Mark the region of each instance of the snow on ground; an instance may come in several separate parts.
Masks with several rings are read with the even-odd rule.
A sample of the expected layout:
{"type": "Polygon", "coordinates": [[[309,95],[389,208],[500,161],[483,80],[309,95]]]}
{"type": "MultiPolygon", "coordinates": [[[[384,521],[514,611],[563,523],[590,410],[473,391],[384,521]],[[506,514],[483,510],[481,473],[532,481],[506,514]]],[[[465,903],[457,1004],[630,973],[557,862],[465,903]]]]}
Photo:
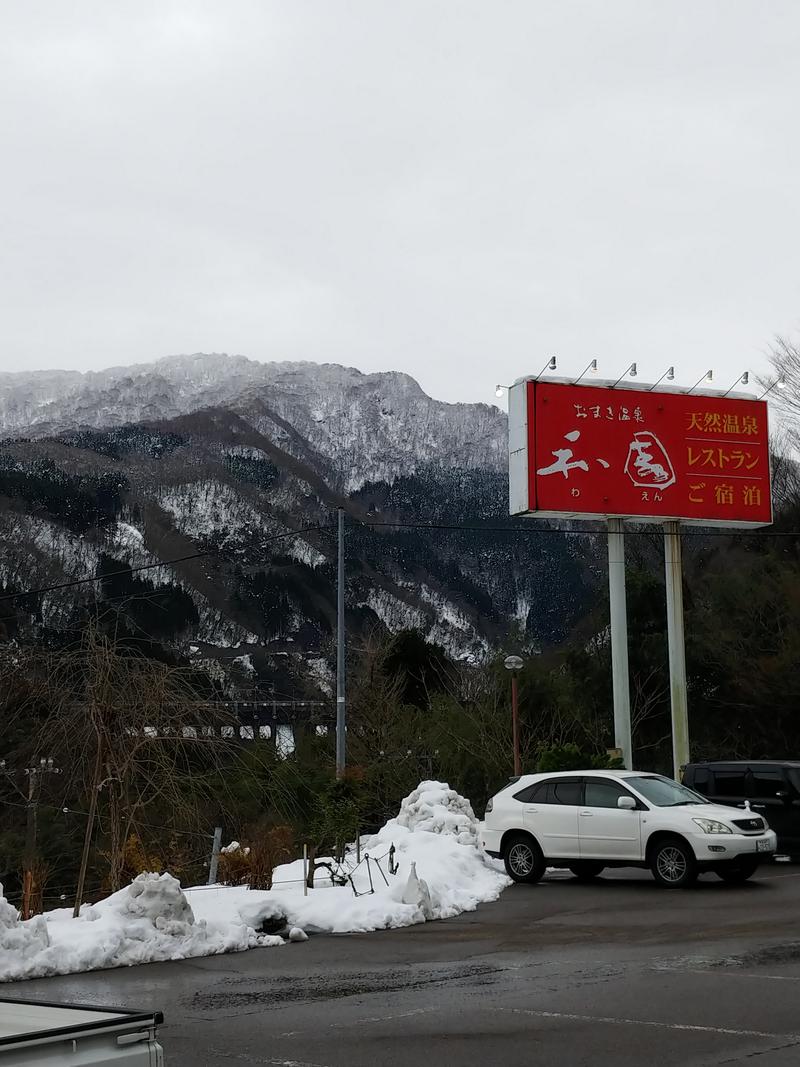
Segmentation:
{"type": "Polygon", "coordinates": [[[79,919],[72,919],[72,909],[57,909],[26,922],[20,921],[18,912],[0,895],[0,980],[9,981],[237,951],[263,944],[283,944],[282,938],[260,936],[239,917],[222,916],[208,921],[196,919],[178,881],[166,874],[141,874],[129,886],[94,905],[83,905],[79,919]]]}
{"type": "Polygon", "coordinates": [[[509,882],[482,853],[478,839],[478,824],[469,802],[443,783],[426,781],[403,800],[399,814],[375,835],[361,840],[360,865],[353,850],[345,860],[354,885],[334,886],[318,871],[316,888],[303,895],[303,860],[277,867],[272,891],[251,891],[244,887],[195,887],[184,891],[170,874],[142,874],[128,887],[94,905],[83,905],[79,919],[73,919],[71,909],[58,909],[24,923],[0,893],[0,981],[6,981],[222,953],[305,941],[305,934],[366,932],[455,916],[497,898],[509,882]],[[393,844],[397,871],[391,875],[389,851],[393,844]]]}

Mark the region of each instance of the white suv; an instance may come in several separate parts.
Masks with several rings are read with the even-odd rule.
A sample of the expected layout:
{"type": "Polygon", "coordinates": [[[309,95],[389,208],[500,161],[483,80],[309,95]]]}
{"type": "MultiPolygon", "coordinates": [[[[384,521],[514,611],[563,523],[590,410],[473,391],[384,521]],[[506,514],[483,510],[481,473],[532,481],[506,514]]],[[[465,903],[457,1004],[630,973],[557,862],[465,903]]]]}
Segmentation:
{"type": "Polygon", "coordinates": [[[743,882],[753,874],[761,861],[770,859],[776,850],[776,836],[763,818],[749,811],[714,805],[690,789],[660,775],[630,771],[581,771],[525,775],[511,782],[488,802],[480,838],[487,854],[504,860],[508,875],[517,882],[538,882],[548,867],[569,868],[579,879],[593,879],[606,867],[649,867],[656,881],[668,888],[683,888],[693,883],[699,872],[711,870],[727,882],[743,882]]]}

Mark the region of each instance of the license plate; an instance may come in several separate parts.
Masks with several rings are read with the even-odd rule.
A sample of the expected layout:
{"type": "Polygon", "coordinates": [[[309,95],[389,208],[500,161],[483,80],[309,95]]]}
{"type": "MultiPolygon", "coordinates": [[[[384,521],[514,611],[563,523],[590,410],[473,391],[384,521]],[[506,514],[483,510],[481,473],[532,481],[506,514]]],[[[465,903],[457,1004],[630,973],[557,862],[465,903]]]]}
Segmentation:
{"type": "Polygon", "coordinates": [[[771,845],[770,841],[766,840],[757,840],[757,852],[768,852],[772,851],[771,845]]]}

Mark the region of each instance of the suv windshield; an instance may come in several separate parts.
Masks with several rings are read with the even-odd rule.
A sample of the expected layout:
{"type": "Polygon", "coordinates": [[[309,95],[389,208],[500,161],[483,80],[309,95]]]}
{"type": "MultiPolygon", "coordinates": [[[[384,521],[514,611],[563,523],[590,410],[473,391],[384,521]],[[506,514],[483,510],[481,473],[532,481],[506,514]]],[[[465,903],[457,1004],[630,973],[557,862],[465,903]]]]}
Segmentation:
{"type": "Polygon", "coordinates": [[[626,783],[632,786],[649,801],[656,806],[675,806],[701,804],[708,804],[707,800],[685,786],[665,777],[659,776],[641,776],[626,779],[626,783]]]}

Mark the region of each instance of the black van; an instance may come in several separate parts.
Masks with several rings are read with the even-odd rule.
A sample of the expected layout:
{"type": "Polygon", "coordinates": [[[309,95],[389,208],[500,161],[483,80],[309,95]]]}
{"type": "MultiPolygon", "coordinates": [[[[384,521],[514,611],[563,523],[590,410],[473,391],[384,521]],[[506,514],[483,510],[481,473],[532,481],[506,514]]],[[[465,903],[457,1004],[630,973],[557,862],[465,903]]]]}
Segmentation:
{"type": "Polygon", "coordinates": [[[683,781],[686,785],[716,803],[740,807],[748,800],[752,809],[765,817],[770,827],[777,835],[778,853],[790,856],[800,862],[800,761],[715,761],[689,764],[684,768],[683,781]]]}

